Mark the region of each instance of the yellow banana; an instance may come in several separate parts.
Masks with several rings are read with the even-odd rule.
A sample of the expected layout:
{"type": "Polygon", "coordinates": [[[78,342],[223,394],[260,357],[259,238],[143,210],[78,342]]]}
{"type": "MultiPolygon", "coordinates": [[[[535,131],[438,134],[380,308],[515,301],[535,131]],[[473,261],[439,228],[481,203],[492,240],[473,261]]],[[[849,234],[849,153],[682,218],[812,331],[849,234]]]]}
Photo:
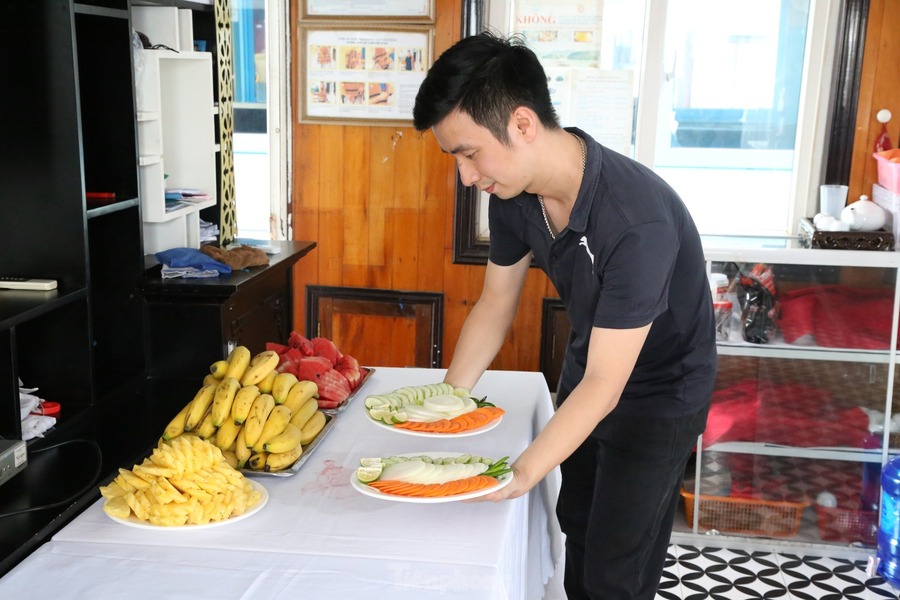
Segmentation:
{"type": "Polygon", "coordinates": [[[255,445],[261,434],[266,421],[269,415],[275,406],[274,398],[269,394],[260,394],[254,401],[249,414],[243,426],[245,433],[245,442],[247,446],[252,448],[255,445]]]}
{"type": "Polygon", "coordinates": [[[203,439],[209,439],[216,435],[216,429],[212,422],[211,412],[207,411],[199,425],[196,428],[194,432],[197,436],[203,439]]]}
{"type": "Polygon", "coordinates": [[[263,446],[264,451],[273,454],[289,451],[300,445],[302,430],[289,423],[281,433],[269,439],[263,446]]]}
{"type": "Polygon", "coordinates": [[[215,427],[220,427],[226,420],[230,420],[232,406],[237,393],[241,388],[240,382],[236,379],[231,377],[225,376],[218,385],[215,392],[212,407],[212,422],[215,427]]]}
{"type": "Polygon", "coordinates": [[[268,455],[265,453],[260,453],[256,454],[253,454],[248,461],[251,469],[260,471],[265,470],[268,455]]]}
{"type": "Polygon", "coordinates": [[[215,445],[220,449],[224,451],[229,449],[235,442],[242,427],[241,425],[235,424],[232,419],[226,419],[218,429],[215,438],[215,445]]]}
{"type": "Polygon", "coordinates": [[[244,429],[242,426],[235,441],[235,450],[234,450],[237,461],[237,467],[235,468],[241,469],[245,466],[250,458],[252,453],[250,449],[246,444],[244,434],[244,429]]]}
{"type": "Polygon", "coordinates": [[[217,385],[206,385],[197,392],[191,403],[191,407],[186,417],[185,426],[185,431],[192,431],[200,424],[212,402],[217,385]]]}
{"type": "Polygon", "coordinates": [[[215,379],[220,379],[224,378],[228,370],[229,364],[228,360],[222,359],[224,360],[218,360],[211,364],[210,369],[210,373],[215,379]]]}
{"type": "Polygon", "coordinates": [[[303,380],[296,383],[292,386],[283,404],[291,409],[292,414],[296,414],[299,409],[304,405],[306,401],[313,397],[318,398],[318,390],[317,386],[314,382],[303,380]]]}
{"type": "Polygon", "coordinates": [[[217,379],[212,373],[205,375],[202,386],[203,385],[204,386],[212,384],[212,385],[216,385],[219,383],[219,379],[217,379]]]}
{"type": "Polygon", "coordinates": [[[317,400],[314,396],[305,401],[303,405],[295,412],[294,412],[290,422],[297,427],[302,429],[310,419],[318,410],[318,405],[317,400]]]}
{"type": "Polygon", "coordinates": [[[256,454],[264,451],[264,445],[272,438],[282,433],[290,421],[291,415],[290,409],[282,405],[276,405],[271,411],[256,442],[253,444],[252,449],[256,454]]]}
{"type": "Polygon", "coordinates": [[[240,425],[244,423],[249,413],[254,400],[260,395],[260,389],[256,386],[243,386],[236,394],[231,407],[231,416],[235,423],[240,425]]]}
{"type": "Polygon", "coordinates": [[[268,454],[266,462],[263,469],[268,472],[276,472],[292,466],[302,454],[303,450],[301,445],[297,444],[293,449],[279,453],[272,453],[268,454]]]}
{"type": "Polygon", "coordinates": [[[276,351],[267,350],[260,353],[252,358],[241,380],[242,385],[255,385],[267,377],[270,372],[274,371],[279,361],[279,357],[276,351]]]}
{"type": "Polygon", "coordinates": [[[228,363],[228,368],[225,374],[226,377],[232,377],[240,381],[248,367],[251,359],[251,354],[249,349],[245,346],[238,345],[234,348],[227,359],[228,363]]]}
{"type": "Polygon", "coordinates": [[[184,432],[186,417],[192,404],[189,401],[173,418],[165,428],[163,434],[162,438],[167,441],[179,436],[184,432]]]}
{"type": "Polygon", "coordinates": [[[230,451],[223,451],[223,455],[227,463],[233,468],[237,468],[237,459],[234,451],[228,450],[230,451]]]}
{"type": "Polygon", "coordinates": [[[326,422],[326,418],[323,412],[317,410],[313,416],[309,420],[301,429],[301,434],[302,432],[300,443],[304,446],[308,445],[322,430],[326,422]]]}
{"type": "Polygon", "coordinates": [[[279,371],[273,370],[262,380],[257,384],[259,388],[262,393],[271,393],[274,381],[278,374],[279,371]]]}
{"type": "Polygon", "coordinates": [[[276,404],[280,405],[284,403],[292,386],[298,382],[298,378],[293,374],[289,372],[282,372],[277,375],[274,380],[271,392],[276,404]]]}

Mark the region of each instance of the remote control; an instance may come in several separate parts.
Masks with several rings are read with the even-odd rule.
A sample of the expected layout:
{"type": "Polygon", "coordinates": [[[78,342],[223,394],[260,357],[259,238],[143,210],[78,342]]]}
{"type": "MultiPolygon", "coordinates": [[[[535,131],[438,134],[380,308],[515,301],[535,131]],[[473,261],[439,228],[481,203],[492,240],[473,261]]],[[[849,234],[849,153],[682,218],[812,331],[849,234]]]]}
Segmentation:
{"type": "Polygon", "coordinates": [[[45,291],[52,290],[57,288],[57,281],[49,279],[42,279],[19,277],[6,277],[0,276],[0,289],[32,290],[45,291]]]}

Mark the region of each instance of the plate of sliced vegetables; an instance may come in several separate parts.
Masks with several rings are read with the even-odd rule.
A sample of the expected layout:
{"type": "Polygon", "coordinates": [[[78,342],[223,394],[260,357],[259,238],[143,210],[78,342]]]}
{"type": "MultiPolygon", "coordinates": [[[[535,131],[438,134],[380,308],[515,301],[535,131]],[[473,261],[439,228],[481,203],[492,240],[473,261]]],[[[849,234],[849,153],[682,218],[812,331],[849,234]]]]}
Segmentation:
{"type": "Polygon", "coordinates": [[[359,467],[351,475],[351,486],[364,495],[386,500],[415,503],[438,503],[459,501],[480,497],[501,489],[512,481],[512,471],[507,462],[509,457],[497,459],[462,453],[446,452],[425,452],[361,459],[359,467]]]}
{"type": "Polygon", "coordinates": [[[402,387],[387,394],[373,394],[365,398],[364,405],[370,420],[379,427],[388,428],[399,433],[424,437],[462,437],[476,435],[489,431],[499,425],[505,411],[484,399],[473,398],[467,388],[456,388],[446,383],[402,387]]]}

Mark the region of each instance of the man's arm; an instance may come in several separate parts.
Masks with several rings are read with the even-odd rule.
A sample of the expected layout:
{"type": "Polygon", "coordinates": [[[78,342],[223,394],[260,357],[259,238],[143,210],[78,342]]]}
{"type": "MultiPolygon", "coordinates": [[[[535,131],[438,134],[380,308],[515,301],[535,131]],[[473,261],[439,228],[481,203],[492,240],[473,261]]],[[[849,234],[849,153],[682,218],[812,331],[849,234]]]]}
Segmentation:
{"type": "Polygon", "coordinates": [[[512,266],[499,266],[489,261],[486,270],[482,294],[465,321],[455,348],[454,355],[444,380],[456,386],[472,389],[499,351],[512,324],[531,261],[531,255],[528,254],[512,266]]]}
{"type": "Polygon", "coordinates": [[[590,342],[585,376],[535,439],[513,464],[515,480],[503,489],[487,496],[488,500],[498,500],[517,497],[526,493],[533,487],[549,472],[574,452],[605,416],[614,409],[630,376],[651,326],[647,325],[636,329],[593,329],[590,342]]]}

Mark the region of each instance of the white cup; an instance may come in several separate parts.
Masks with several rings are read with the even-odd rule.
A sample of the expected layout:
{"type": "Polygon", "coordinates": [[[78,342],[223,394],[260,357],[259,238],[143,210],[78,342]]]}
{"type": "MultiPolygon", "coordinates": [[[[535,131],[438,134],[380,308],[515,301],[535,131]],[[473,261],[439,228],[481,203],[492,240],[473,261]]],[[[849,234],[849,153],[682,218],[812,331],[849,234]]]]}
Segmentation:
{"type": "Polygon", "coordinates": [[[840,220],[842,212],[846,204],[848,193],[848,186],[835,184],[826,184],[820,186],[820,212],[828,215],[840,220]]]}

